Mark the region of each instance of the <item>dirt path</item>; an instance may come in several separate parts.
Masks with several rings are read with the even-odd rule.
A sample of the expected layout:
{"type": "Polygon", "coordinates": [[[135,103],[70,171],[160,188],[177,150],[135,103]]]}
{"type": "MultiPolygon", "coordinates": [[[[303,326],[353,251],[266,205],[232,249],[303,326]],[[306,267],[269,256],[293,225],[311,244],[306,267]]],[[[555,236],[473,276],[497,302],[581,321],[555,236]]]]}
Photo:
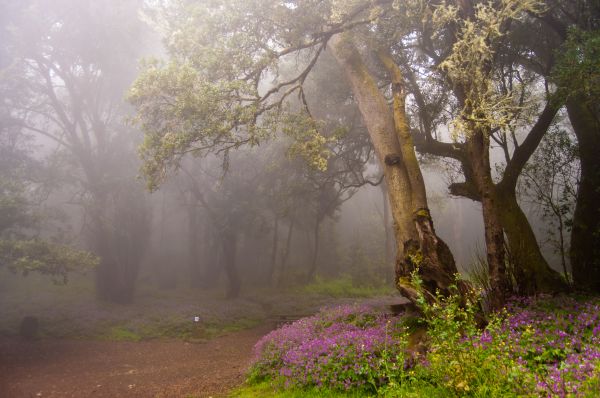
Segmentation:
{"type": "Polygon", "coordinates": [[[117,342],[95,341],[47,340],[28,342],[13,338],[0,338],[0,397],[14,398],[31,397],[217,397],[226,395],[227,391],[243,382],[245,373],[252,355],[252,347],[259,338],[271,329],[267,326],[230,334],[201,344],[192,344],[178,341],[117,342]]]}

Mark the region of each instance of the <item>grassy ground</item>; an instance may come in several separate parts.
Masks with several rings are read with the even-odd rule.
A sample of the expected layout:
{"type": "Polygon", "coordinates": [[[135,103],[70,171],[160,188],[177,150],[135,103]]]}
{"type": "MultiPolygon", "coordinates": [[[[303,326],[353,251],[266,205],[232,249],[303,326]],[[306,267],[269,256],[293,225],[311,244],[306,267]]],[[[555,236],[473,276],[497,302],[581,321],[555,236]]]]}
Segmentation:
{"type": "Polygon", "coordinates": [[[197,342],[235,331],[250,328],[266,321],[276,322],[283,316],[299,316],[314,313],[323,305],[350,302],[360,298],[384,295],[393,291],[388,288],[378,289],[352,286],[352,281],[346,278],[338,281],[318,281],[308,286],[282,290],[272,289],[245,289],[240,298],[229,300],[224,299],[223,289],[203,290],[180,288],[169,290],[161,290],[142,280],[139,284],[134,304],[124,306],[96,301],[92,276],[73,276],[67,285],[54,285],[42,276],[33,275],[23,278],[2,270],[0,279],[0,335],[16,335],[23,316],[33,316],[38,318],[40,326],[40,337],[87,339],[98,339],[116,341],[136,341],[153,338],[174,338],[197,342]],[[199,317],[200,322],[194,322],[194,317],[199,317]]]}

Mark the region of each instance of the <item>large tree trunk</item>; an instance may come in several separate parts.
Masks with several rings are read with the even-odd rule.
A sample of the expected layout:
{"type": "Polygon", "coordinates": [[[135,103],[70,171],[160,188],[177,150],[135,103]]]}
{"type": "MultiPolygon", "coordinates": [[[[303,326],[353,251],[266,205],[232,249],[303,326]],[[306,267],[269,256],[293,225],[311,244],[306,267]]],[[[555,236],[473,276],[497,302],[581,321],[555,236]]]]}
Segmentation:
{"type": "Polygon", "coordinates": [[[118,236],[111,228],[104,225],[95,225],[90,232],[91,245],[94,253],[100,257],[100,263],[96,269],[96,291],[99,299],[120,304],[128,304],[132,302],[134,297],[136,279],[138,274],[140,259],[139,253],[134,253],[135,248],[128,247],[128,242],[120,241],[122,237],[118,236]]]}
{"type": "Polygon", "coordinates": [[[528,220],[519,205],[514,191],[504,191],[497,189],[496,202],[498,214],[507,237],[509,253],[515,269],[510,271],[514,274],[516,289],[519,294],[531,295],[542,292],[553,292],[564,290],[565,284],[559,273],[551,268],[543,256],[534,233],[528,220]]]}
{"type": "Polygon", "coordinates": [[[93,224],[90,228],[89,233],[89,240],[93,252],[100,257],[100,262],[96,268],[95,275],[96,294],[100,300],[123,304],[131,302],[133,294],[129,292],[120,274],[120,270],[110,243],[110,235],[105,226],[101,217],[93,214],[90,218],[93,224]]]}
{"type": "Polygon", "coordinates": [[[129,197],[125,192],[113,192],[110,200],[107,192],[94,193],[92,202],[87,210],[90,218],[89,225],[88,238],[93,250],[100,258],[100,263],[96,270],[96,286],[97,296],[102,300],[123,304],[127,304],[133,301],[137,276],[142,255],[143,255],[148,234],[148,222],[143,204],[134,202],[135,197],[129,197]]]}
{"type": "Polygon", "coordinates": [[[567,109],[569,117],[578,141],[579,152],[581,167],[581,175],[578,189],[572,229],[570,254],[574,285],[578,288],[595,292],[600,292],[600,155],[598,149],[600,145],[600,122],[598,116],[592,111],[587,103],[585,98],[577,97],[567,101],[567,109]]]}
{"type": "Polygon", "coordinates": [[[447,246],[435,233],[427,205],[425,187],[415,153],[405,113],[403,84],[397,68],[383,60],[393,77],[392,85],[394,93],[394,108],[392,112],[358,51],[353,44],[348,35],[337,35],[330,39],[330,46],[335,57],[348,79],[385,176],[394,225],[397,246],[396,279],[397,287],[404,296],[416,303],[419,293],[412,284],[410,276],[417,270],[427,292],[432,297],[438,289],[443,294],[450,294],[457,270],[452,256],[447,246]]]}
{"type": "Polygon", "coordinates": [[[474,129],[467,142],[468,157],[473,175],[473,181],[476,187],[482,206],[489,273],[492,290],[489,294],[489,304],[492,309],[499,308],[504,302],[510,290],[510,284],[506,273],[505,258],[504,237],[494,185],[491,175],[489,156],[489,133],[478,129],[474,129]]]}

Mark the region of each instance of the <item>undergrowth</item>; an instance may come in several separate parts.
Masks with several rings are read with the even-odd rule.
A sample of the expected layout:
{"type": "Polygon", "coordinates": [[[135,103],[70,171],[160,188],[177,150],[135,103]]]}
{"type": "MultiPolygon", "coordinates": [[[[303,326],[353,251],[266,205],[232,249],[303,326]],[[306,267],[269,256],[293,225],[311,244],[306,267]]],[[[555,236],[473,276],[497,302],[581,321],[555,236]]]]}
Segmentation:
{"type": "Polygon", "coordinates": [[[420,302],[423,317],[420,321],[377,313],[365,307],[347,306],[322,311],[316,315],[285,326],[264,337],[256,346],[256,355],[247,386],[237,391],[234,396],[297,397],[305,396],[326,397],[351,396],[419,397],[600,397],[600,302],[598,298],[565,296],[557,297],[513,298],[504,310],[491,315],[486,328],[479,327],[476,315],[479,303],[474,300],[461,301],[458,296],[438,297],[432,303],[420,302]],[[425,326],[427,331],[419,344],[414,343],[414,335],[425,326]]]}

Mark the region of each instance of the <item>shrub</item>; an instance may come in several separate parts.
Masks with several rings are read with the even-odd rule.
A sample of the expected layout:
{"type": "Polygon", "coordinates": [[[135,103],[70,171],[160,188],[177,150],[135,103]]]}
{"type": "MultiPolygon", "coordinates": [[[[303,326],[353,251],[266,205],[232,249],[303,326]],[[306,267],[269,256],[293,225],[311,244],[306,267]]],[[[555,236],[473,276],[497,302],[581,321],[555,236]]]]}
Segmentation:
{"type": "Polygon", "coordinates": [[[398,318],[375,313],[367,307],[351,306],[343,306],[324,310],[312,317],[302,319],[272,332],[261,339],[255,347],[256,357],[252,372],[252,380],[268,378],[279,380],[287,387],[325,387],[336,390],[364,389],[374,391],[380,386],[386,383],[404,367],[404,350],[406,341],[403,328],[398,322],[398,318]]]}
{"type": "Polygon", "coordinates": [[[296,388],[292,391],[315,391],[314,387],[338,391],[369,392],[392,397],[538,397],[560,398],[600,396],[600,300],[565,297],[513,298],[503,311],[491,315],[486,328],[477,327],[476,310],[479,304],[472,299],[457,296],[445,297],[438,296],[431,304],[422,299],[420,304],[427,327],[426,340],[427,351],[425,356],[410,356],[406,353],[410,339],[406,331],[407,319],[374,313],[366,307],[347,306],[324,310],[312,317],[299,320],[267,335],[256,345],[256,358],[253,369],[253,381],[274,380],[283,386],[296,388]]]}

